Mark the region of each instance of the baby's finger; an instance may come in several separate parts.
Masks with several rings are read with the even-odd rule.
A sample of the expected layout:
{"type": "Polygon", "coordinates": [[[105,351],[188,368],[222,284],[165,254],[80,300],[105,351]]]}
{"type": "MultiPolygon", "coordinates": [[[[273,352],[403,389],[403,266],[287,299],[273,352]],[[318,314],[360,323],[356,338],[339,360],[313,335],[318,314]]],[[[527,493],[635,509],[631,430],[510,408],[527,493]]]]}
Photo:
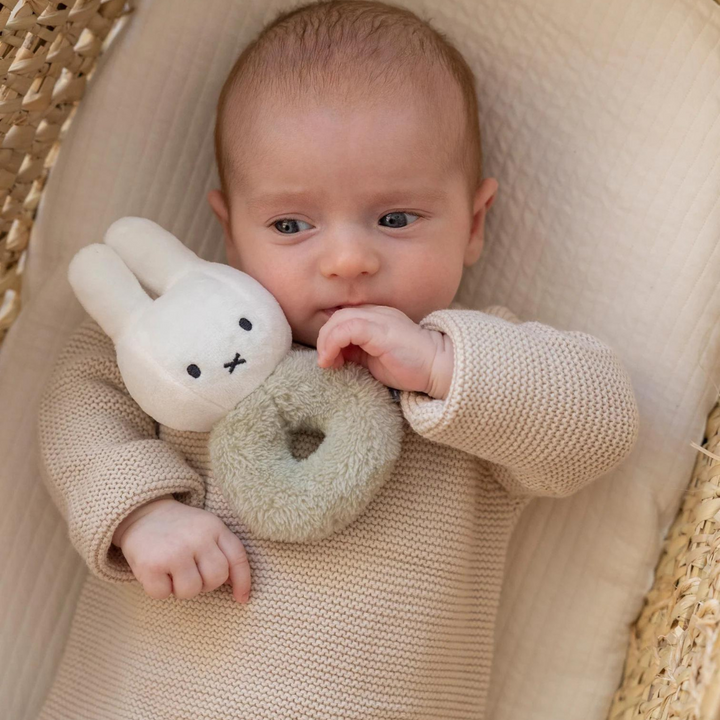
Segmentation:
{"type": "Polygon", "coordinates": [[[228,561],[224,554],[216,544],[212,544],[207,548],[203,548],[203,552],[196,557],[196,561],[203,583],[202,592],[209,592],[216,589],[228,580],[229,576],[229,572],[228,561]]]}
{"type": "Polygon", "coordinates": [[[378,324],[363,318],[356,317],[335,326],[325,337],[323,347],[318,359],[318,366],[323,367],[336,366],[335,361],[341,349],[353,344],[359,347],[371,356],[378,356],[385,352],[386,348],[382,340],[383,334],[383,327],[378,324]]]}
{"type": "Polygon", "coordinates": [[[249,598],[251,580],[249,563],[245,549],[241,541],[228,527],[226,531],[221,532],[217,540],[218,546],[222,551],[227,559],[229,567],[229,579],[233,589],[233,595],[238,602],[246,603],[249,598]]]}
{"type": "Polygon", "coordinates": [[[172,595],[173,587],[172,579],[168,573],[162,573],[158,572],[140,576],[136,575],[147,595],[151,598],[157,600],[164,600],[172,595]]]}
{"type": "Polygon", "coordinates": [[[172,579],[173,593],[177,599],[188,599],[193,597],[202,592],[203,582],[199,569],[193,556],[188,557],[172,567],[170,575],[172,579]]]}
{"type": "Polygon", "coordinates": [[[371,320],[376,317],[380,306],[368,305],[359,305],[340,309],[334,313],[320,329],[318,335],[316,343],[316,347],[318,354],[322,354],[324,348],[326,336],[332,332],[336,326],[346,322],[351,319],[359,317],[371,320]]]}

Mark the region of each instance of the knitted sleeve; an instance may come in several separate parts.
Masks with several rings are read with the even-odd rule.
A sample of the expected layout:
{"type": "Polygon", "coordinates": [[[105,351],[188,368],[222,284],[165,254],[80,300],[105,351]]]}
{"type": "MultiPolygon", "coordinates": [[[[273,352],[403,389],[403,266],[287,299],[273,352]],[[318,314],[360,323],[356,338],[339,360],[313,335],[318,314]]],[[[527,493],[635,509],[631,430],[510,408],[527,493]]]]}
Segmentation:
{"type": "Polygon", "coordinates": [[[488,461],[495,477],[511,495],[567,497],[619,464],[631,451],[639,433],[639,413],[630,379],[615,352],[596,337],[577,331],[562,331],[536,321],[521,322],[508,308],[495,305],[480,311],[465,309],[445,309],[430,313],[419,325],[448,334],[454,346],[454,371],[447,399],[434,399],[424,393],[401,391],[400,401],[404,416],[415,431],[430,440],[456,448],[488,461]]]}
{"type": "Polygon", "coordinates": [[[119,523],[138,506],[166,494],[177,493],[177,499],[195,507],[204,507],[205,483],[176,450],[157,437],[155,421],[141,410],[128,393],[120,374],[112,341],[91,318],[87,318],[74,333],[62,350],[40,400],[37,421],[41,477],[67,525],[71,542],[93,573],[101,579],[115,583],[131,581],[135,578],[120,549],[110,543],[119,523]]]}

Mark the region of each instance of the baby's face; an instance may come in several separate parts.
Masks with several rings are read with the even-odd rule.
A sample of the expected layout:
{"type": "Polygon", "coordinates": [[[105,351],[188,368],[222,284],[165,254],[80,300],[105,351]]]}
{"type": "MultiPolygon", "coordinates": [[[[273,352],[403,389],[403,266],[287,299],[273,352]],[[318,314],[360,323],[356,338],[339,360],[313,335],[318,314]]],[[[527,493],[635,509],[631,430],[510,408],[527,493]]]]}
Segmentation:
{"type": "Polygon", "coordinates": [[[228,263],[254,277],[274,295],[288,318],[295,341],[315,347],[318,333],[335,307],[363,304],[385,305],[399,309],[416,322],[435,309],[447,308],[456,294],[464,267],[478,259],[482,246],[485,213],[495,197],[497,181],[486,178],[472,198],[460,167],[444,168],[443,141],[428,111],[399,102],[344,113],[325,107],[268,111],[245,141],[248,150],[242,159],[243,189],[230,189],[228,199],[218,190],[210,191],[208,200],[224,227],[228,263]]]}

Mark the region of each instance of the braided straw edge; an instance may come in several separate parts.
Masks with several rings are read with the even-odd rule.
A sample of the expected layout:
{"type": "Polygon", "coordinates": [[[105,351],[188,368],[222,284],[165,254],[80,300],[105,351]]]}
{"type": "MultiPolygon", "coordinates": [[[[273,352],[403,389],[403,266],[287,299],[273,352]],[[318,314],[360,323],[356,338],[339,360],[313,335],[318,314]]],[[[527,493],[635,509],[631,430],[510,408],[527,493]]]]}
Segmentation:
{"type": "Polygon", "coordinates": [[[608,720],[652,719],[715,720],[720,709],[720,683],[717,678],[718,662],[720,658],[720,510],[720,402],[713,409],[708,417],[703,447],[690,443],[699,450],[689,486],[684,496],[682,506],[666,537],[657,567],[653,586],[645,599],[644,606],[632,630],[621,684],[613,698],[608,720]]]}
{"type": "Polygon", "coordinates": [[[6,333],[20,312],[21,303],[20,292],[30,233],[47,178],[88,83],[95,71],[98,59],[110,46],[135,9],[135,0],[0,0],[0,350],[6,333]]]}

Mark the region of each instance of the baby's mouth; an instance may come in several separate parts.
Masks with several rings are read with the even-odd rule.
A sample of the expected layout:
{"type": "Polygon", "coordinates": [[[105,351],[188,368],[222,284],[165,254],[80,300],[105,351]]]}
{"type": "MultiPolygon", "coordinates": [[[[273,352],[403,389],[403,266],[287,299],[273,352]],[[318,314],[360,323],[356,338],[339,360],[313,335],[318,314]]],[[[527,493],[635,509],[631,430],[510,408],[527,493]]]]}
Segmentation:
{"type": "Polygon", "coordinates": [[[324,309],[323,312],[330,316],[335,312],[340,309],[342,309],[350,307],[355,307],[358,305],[345,305],[341,306],[337,306],[329,308],[324,309]]]}

